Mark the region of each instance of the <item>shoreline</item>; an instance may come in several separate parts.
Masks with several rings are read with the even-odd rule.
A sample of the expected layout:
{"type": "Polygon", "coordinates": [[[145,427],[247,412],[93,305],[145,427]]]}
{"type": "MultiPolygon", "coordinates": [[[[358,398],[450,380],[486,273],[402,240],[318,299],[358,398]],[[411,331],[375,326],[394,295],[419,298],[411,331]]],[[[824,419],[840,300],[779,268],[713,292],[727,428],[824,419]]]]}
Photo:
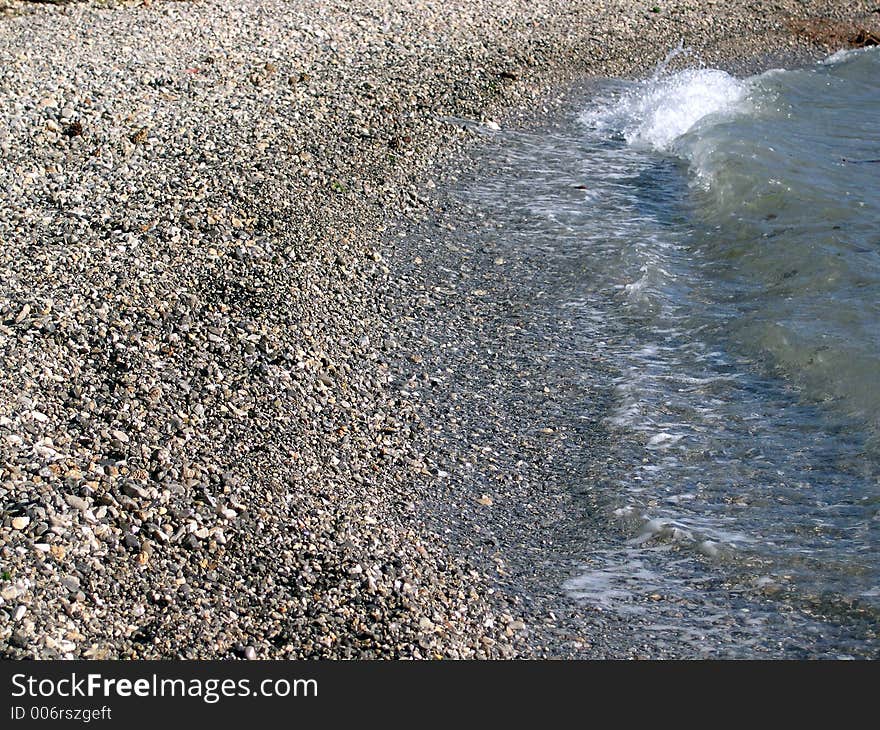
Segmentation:
{"type": "MultiPolygon", "coordinates": [[[[432,467],[441,494],[427,510],[458,552],[481,559],[497,590],[501,607],[523,623],[517,656],[536,658],[818,658],[832,655],[809,638],[820,628],[838,627],[839,616],[813,599],[781,597],[753,589],[749,570],[729,574],[697,549],[670,549],[677,563],[688,564],[700,588],[687,600],[658,588],[640,593],[636,578],[642,563],[638,548],[627,548],[639,533],[631,522],[610,517],[631,472],[620,468],[619,430],[608,424],[620,406],[612,391],[622,376],[611,355],[630,330],[603,329],[583,312],[615,306],[604,299],[583,256],[562,253],[576,243],[577,215],[560,202],[561,220],[546,219],[550,170],[561,175],[558,194],[564,202],[575,164],[558,158],[565,141],[575,150],[576,119],[605,82],[589,80],[556,92],[554,108],[496,133],[479,145],[443,187],[429,219],[413,228],[394,261],[410,276],[409,290],[418,292],[414,331],[407,351],[418,352],[427,364],[407,369],[426,371],[408,383],[434,417],[427,422],[436,444],[423,450],[440,458],[432,467]],[[618,566],[635,565],[632,585],[620,580],[620,597],[615,597],[615,570],[609,570],[607,607],[600,597],[585,603],[570,597],[565,584],[586,573],[595,572],[601,589],[602,566],[618,566]],[[764,642],[747,644],[744,629],[738,639],[719,630],[688,639],[704,616],[761,616],[768,621],[764,642]],[[532,210],[523,184],[532,168],[537,172],[536,207],[532,210]],[[563,230],[558,246],[548,241],[545,227],[563,230]],[[604,335],[583,335],[584,328],[604,335]]],[[[644,561],[645,583],[671,585],[684,580],[682,573],[662,574],[663,561],[644,561]]],[[[749,66],[750,76],[781,65],[771,58],[749,66]]],[[[865,631],[854,611],[841,635],[865,631]]]]}
{"type": "MultiPolygon", "coordinates": [[[[523,444],[532,481],[543,490],[532,514],[496,517],[509,536],[449,537],[492,509],[468,480],[444,482],[442,463],[468,445],[470,420],[441,422],[444,399],[429,402],[423,387],[444,392],[443,372],[457,364],[419,349],[428,312],[412,267],[417,251],[391,242],[429,221],[436,196],[476,132],[441,121],[443,117],[514,124],[540,109],[550,90],[592,75],[630,75],[648,69],[678,42],[704,39],[706,14],[672,2],[668,18],[621,0],[597,15],[584,3],[549,3],[543,13],[513,2],[454,3],[454,18],[415,2],[395,11],[376,0],[355,14],[331,3],[223,3],[35,7],[15,2],[16,14],[0,16],[5,93],[21,105],[0,117],[0,147],[8,180],[0,233],[8,244],[2,256],[0,431],[1,570],[0,655],[9,658],[223,658],[628,656],[647,649],[618,643],[613,625],[591,626],[605,635],[574,641],[545,614],[554,597],[535,597],[522,557],[511,573],[504,549],[537,556],[553,547],[553,534],[521,549],[513,539],[522,529],[559,521],[570,495],[562,479],[542,484],[545,441],[523,444]],[[646,32],[653,32],[648,50],[635,45],[646,32]]],[[[701,55],[710,64],[810,50],[768,7],[763,18],[728,2],[718,19],[731,40],[711,44],[701,55]]],[[[831,2],[790,3],[804,13],[830,15],[831,2]]]]}

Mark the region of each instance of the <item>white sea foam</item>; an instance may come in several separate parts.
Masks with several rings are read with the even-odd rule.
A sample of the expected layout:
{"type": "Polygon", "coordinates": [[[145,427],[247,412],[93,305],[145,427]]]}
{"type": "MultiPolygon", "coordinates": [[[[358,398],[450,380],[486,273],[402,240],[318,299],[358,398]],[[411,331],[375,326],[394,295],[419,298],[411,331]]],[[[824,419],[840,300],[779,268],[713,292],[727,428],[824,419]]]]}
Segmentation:
{"type": "Polygon", "coordinates": [[[612,556],[594,556],[602,561],[599,566],[583,566],[579,574],[566,581],[562,587],[571,596],[603,609],[614,611],[621,614],[644,614],[646,609],[643,601],[638,600],[665,587],[663,578],[647,566],[642,555],[637,550],[627,550],[612,556]]]}
{"type": "Polygon", "coordinates": [[[821,65],[834,65],[840,63],[849,59],[860,53],[864,53],[865,49],[841,49],[831,54],[820,62],[821,65]]]}
{"type": "Polygon", "coordinates": [[[629,144],[646,146],[663,151],[670,151],[677,140],[698,126],[748,109],[749,82],[735,78],[723,71],[715,69],[691,69],[672,74],[655,76],[627,90],[617,99],[585,112],[581,121],[593,127],[621,133],[629,144]]]}

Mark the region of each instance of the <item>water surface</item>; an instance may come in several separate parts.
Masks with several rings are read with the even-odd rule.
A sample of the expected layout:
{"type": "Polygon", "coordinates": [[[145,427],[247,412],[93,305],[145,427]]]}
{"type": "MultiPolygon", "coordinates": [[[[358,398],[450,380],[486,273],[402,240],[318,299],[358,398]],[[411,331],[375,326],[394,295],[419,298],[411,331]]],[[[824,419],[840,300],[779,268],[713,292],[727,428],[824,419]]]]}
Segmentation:
{"type": "MultiPolygon", "coordinates": [[[[497,220],[508,220],[502,233],[511,248],[527,246],[560,270],[558,289],[545,305],[577,319],[584,351],[614,365],[613,408],[602,425],[613,433],[611,457],[601,476],[605,520],[618,538],[583,560],[564,588],[587,604],[607,610],[645,612],[645,595],[691,597],[706,593],[706,584],[720,579],[742,593],[743,629],[757,643],[768,619],[748,596],[776,601],[781,614],[794,605],[817,618],[785,629],[821,633],[829,656],[853,656],[873,653],[880,610],[880,169],[880,51],[868,50],[840,53],[807,69],[770,71],[744,80],[719,70],[700,68],[673,73],[662,70],[646,81],[603,81],[575,115],[543,134],[501,133],[491,173],[472,181],[463,192],[497,220]]],[[[724,608],[708,611],[678,622],[678,630],[701,635],[724,608]]],[[[589,356],[584,355],[583,378],[591,377],[589,356]]]]}

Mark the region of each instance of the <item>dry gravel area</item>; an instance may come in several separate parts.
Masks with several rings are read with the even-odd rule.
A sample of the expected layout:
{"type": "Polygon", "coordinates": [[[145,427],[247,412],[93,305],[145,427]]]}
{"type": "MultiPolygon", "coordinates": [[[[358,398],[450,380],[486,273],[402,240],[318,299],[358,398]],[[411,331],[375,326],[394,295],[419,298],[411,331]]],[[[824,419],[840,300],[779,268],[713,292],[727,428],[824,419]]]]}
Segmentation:
{"type": "MultiPolygon", "coordinates": [[[[540,108],[560,85],[590,75],[636,74],[647,70],[682,39],[700,50],[707,63],[811,49],[810,39],[791,30],[806,18],[841,18],[841,2],[741,0],[645,3],[628,0],[364,0],[25,3],[0,2],[0,654],[8,658],[469,658],[567,655],[549,628],[552,611],[503,578],[504,557],[472,553],[437,526],[450,479],[477,516],[493,507],[480,490],[441,469],[468,423],[443,417],[448,402],[415,395],[415,386],[452,370],[409,345],[419,306],[399,261],[432,254],[394,248],[410,223],[426,216],[443,173],[487,124],[516,123],[516,110],[540,108]]],[[[512,481],[518,468],[540,476],[549,446],[522,451],[511,437],[496,469],[512,481]]],[[[610,635],[585,642],[612,657],[634,652],[610,635]]],[[[534,510],[554,512],[556,486],[537,489],[534,510]]],[[[874,5],[856,0],[846,13],[867,17],[874,5]]]]}

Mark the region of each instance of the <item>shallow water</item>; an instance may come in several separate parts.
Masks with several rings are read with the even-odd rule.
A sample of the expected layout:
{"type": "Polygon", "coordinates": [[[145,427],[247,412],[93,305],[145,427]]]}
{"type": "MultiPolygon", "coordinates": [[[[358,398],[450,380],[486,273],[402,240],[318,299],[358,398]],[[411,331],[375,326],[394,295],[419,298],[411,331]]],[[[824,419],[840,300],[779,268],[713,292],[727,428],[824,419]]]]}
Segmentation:
{"type": "MultiPolygon", "coordinates": [[[[604,518],[623,537],[583,559],[564,589],[584,602],[604,610],[646,612],[645,595],[678,596],[682,602],[705,591],[705,582],[721,579],[743,593],[741,630],[757,641],[768,619],[747,596],[803,608],[817,616],[815,625],[791,628],[823,635],[832,656],[871,654],[880,615],[880,110],[880,51],[870,49],[838,54],[815,66],[739,79],[717,70],[660,71],[648,80],[601,82],[580,111],[543,134],[500,133],[491,173],[477,178],[461,192],[497,219],[508,218],[503,232],[512,247],[527,245],[563,271],[556,294],[547,303],[577,320],[584,350],[615,366],[614,405],[603,426],[613,432],[612,458],[601,477],[604,518]]],[[[704,609],[676,622],[679,630],[700,635],[724,610],[710,611],[704,609]]],[[[589,358],[584,358],[583,378],[591,378],[589,358]]]]}

